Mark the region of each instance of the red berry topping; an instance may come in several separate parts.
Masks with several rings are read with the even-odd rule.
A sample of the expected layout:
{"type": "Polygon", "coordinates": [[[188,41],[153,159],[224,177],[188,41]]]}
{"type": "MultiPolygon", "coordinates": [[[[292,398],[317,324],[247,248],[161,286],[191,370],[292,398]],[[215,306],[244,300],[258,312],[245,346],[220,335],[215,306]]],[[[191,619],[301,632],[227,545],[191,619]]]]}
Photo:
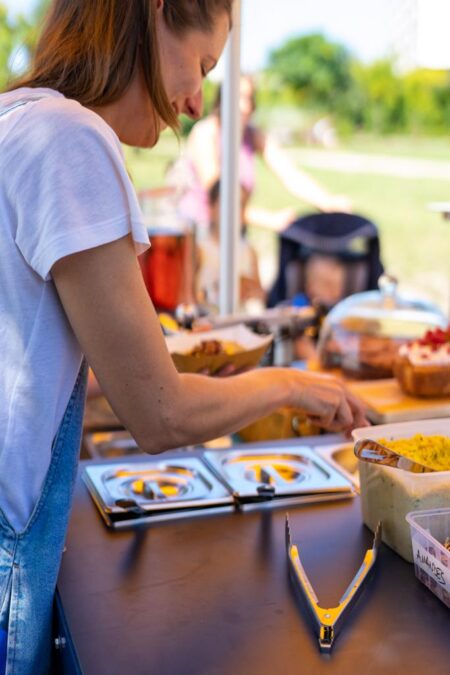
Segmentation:
{"type": "Polygon", "coordinates": [[[423,338],[417,340],[416,343],[422,346],[430,347],[432,351],[436,351],[440,347],[445,344],[450,343],[450,323],[446,330],[439,328],[432,330],[427,330],[423,338]]]}

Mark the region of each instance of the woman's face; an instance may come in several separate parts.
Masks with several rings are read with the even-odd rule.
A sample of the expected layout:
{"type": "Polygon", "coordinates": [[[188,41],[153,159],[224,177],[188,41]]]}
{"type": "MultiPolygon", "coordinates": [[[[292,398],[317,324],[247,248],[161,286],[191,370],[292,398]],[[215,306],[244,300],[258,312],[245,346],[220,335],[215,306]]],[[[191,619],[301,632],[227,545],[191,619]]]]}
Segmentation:
{"type": "MultiPolygon", "coordinates": [[[[183,113],[194,119],[201,117],[203,106],[202,83],[205,76],[216,64],[223,50],[228,36],[230,24],[228,14],[224,12],[218,15],[211,32],[205,32],[198,30],[190,30],[181,36],[176,35],[168,29],[164,19],[161,2],[157,8],[156,28],[160,51],[162,76],[168,98],[178,116],[183,113]]],[[[148,94],[143,75],[140,70],[136,75],[126,95],[122,100],[123,109],[128,108],[126,127],[119,134],[120,139],[127,144],[139,147],[151,147],[157,142],[160,132],[167,126],[161,119],[159,129],[155,129],[152,112],[152,104],[148,94]]]]}

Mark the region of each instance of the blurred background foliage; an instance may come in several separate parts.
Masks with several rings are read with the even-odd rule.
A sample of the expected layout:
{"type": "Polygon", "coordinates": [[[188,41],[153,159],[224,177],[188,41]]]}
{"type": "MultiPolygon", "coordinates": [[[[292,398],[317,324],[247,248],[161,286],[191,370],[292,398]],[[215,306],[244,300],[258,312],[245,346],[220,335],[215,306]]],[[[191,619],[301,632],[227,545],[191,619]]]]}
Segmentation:
{"type": "MultiPolygon", "coordinates": [[[[404,73],[397,71],[394,58],[368,63],[359,60],[345,47],[318,33],[290,38],[270,54],[266,68],[254,75],[257,86],[256,123],[276,133],[295,163],[316,178],[332,192],[347,194],[352,198],[355,211],[372,219],[380,228],[383,259],[387,270],[401,280],[402,289],[435,301],[447,312],[450,305],[450,289],[448,279],[449,223],[426,207],[430,202],[448,200],[450,171],[446,173],[450,155],[450,72],[418,69],[404,73]],[[334,143],[327,147],[313,138],[311,132],[324,119],[334,134],[334,143]],[[360,158],[352,170],[343,170],[342,165],[331,163],[332,158],[345,160],[347,156],[360,158]],[[408,176],[397,172],[398,160],[410,160],[412,164],[408,176]],[[371,158],[386,160],[377,172],[370,169],[371,158]]],[[[28,63],[34,47],[42,18],[49,0],[39,0],[33,16],[11,18],[0,0],[0,88],[6,86],[28,63]]],[[[183,145],[167,130],[155,148],[148,150],[125,148],[127,163],[137,189],[162,186],[167,168],[180,153],[183,145]]],[[[262,162],[257,162],[257,189],[252,199],[255,205],[265,208],[294,207],[300,215],[310,212],[311,208],[292,197],[262,162]]],[[[272,232],[250,227],[248,233],[257,251],[264,285],[268,288],[276,272],[278,237],[272,232]]],[[[211,110],[218,84],[207,79],[204,86],[205,115],[211,110]]],[[[182,136],[186,135],[194,123],[185,117],[182,121],[182,136]]]]}
{"type": "Polygon", "coordinates": [[[31,16],[27,18],[20,14],[12,19],[7,8],[0,0],[0,90],[4,89],[27,65],[34,49],[42,20],[51,0],[39,0],[31,16]]]}
{"type": "MultiPolygon", "coordinates": [[[[394,61],[387,59],[367,64],[357,60],[344,45],[330,40],[320,33],[291,38],[270,53],[267,67],[257,75],[258,87],[258,107],[261,111],[261,121],[270,124],[269,108],[280,109],[284,127],[289,128],[295,137],[310,120],[331,114],[333,123],[341,134],[363,131],[381,134],[406,133],[433,135],[446,134],[450,126],[450,73],[446,71],[430,71],[421,69],[406,73],[397,73],[394,61]]],[[[39,0],[31,18],[27,20],[22,16],[12,19],[0,0],[0,87],[4,88],[30,59],[41,21],[50,0],[39,0]]],[[[216,84],[207,80],[205,88],[205,114],[209,111],[215,96],[216,84]]],[[[182,125],[183,136],[188,133],[193,123],[185,118],[182,125]]]]}
{"type": "Polygon", "coordinates": [[[396,71],[394,61],[386,59],[366,64],[354,58],[344,46],[328,40],[321,34],[313,34],[289,40],[270,54],[269,63],[266,73],[273,77],[266,78],[266,100],[278,101],[280,89],[290,90],[293,102],[317,114],[327,114],[332,110],[335,124],[345,131],[362,130],[379,133],[408,132],[434,134],[447,133],[450,125],[450,73],[446,71],[431,71],[420,69],[403,74],[396,71]]]}

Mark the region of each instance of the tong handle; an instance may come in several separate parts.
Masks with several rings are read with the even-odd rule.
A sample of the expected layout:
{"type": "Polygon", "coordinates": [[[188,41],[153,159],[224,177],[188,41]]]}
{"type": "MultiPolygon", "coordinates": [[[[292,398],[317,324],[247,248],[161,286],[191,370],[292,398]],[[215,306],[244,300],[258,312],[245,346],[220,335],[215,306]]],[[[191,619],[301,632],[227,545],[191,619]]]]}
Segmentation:
{"type": "Polygon", "coordinates": [[[366,438],[356,441],[354,448],[354,453],[358,459],[369,463],[373,463],[401,469],[407,471],[415,473],[431,472],[433,469],[396,453],[377,441],[371,439],[366,438]]]}
{"type": "Polygon", "coordinates": [[[306,602],[319,636],[319,647],[321,652],[329,653],[334,643],[335,638],[342,624],[345,612],[353,606],[364,588],[364,582],[371,571],[376,561],[381,535],[381,523],[379,523],[375,533],[373,547],[366,551],[363,562],[341,598],[337,607],[327,608],[320,607],[318,599],[301,562],[297,546],[292,543],[288,516],[286,516],[286,544],[288,557],[292,574],[297,587],[306,602]]]}

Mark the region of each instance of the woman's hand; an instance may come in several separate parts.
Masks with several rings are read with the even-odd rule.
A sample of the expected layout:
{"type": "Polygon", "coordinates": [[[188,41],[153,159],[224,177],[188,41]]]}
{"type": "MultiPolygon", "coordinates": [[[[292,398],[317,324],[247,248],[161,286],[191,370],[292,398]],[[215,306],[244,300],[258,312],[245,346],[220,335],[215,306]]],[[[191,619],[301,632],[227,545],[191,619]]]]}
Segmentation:
{"type": "Polygon", "coordinates": [[[363,403],[347,389],[342,382],[331,376],[301,371],[293,371],[292,374],[295,378],[292,396],[292,407],[302,409],[312,422],[319,426],[334,432],[342,431],[348,433],[355,428],[368,425],[363,403]]]}

